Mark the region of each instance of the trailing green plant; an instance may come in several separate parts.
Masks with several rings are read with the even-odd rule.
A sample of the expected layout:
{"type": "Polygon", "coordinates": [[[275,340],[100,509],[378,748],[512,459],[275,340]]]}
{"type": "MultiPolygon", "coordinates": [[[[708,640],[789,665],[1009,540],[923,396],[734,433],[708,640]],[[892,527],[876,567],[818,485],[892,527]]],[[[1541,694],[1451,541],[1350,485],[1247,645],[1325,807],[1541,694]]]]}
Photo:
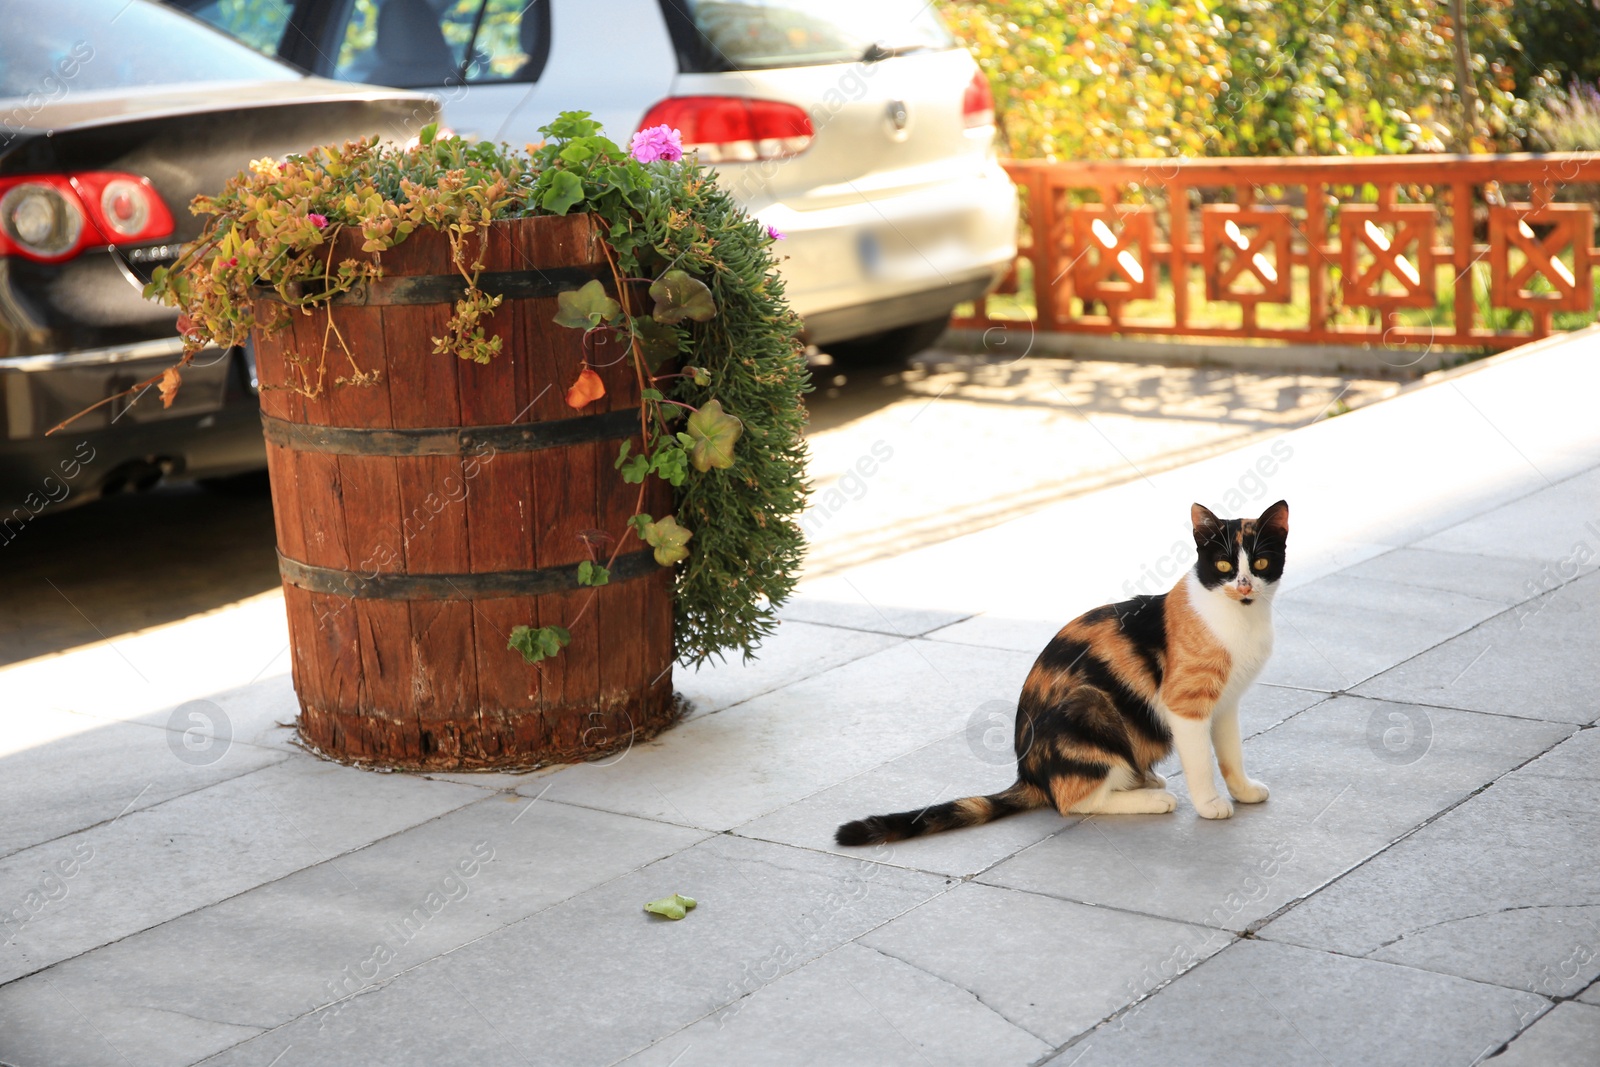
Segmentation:
{"type": "MultiPolygon", "coordinates": [[[[329,300],[382,273],[381,255],[423,226],[447,233],[464,289],[446,328],[433,342],[436,354],[487,363],[499,354],[502,339],[484,328],[501,301],[477,287],[488,226],[492,221],[588,211],[602,226],[616,297],[597,281],[560,295],[554,322],[584,331],[585,347],[612,338],[626,343],[641,385],[641,453],[625,442],[614,466],[630,485],[661,477],[675,488],[675,509],[669,516],[634,515],[606,560],[594,555],[577,569],[580,586],[601,587],[630,536],[651,548],[658,563],[676,566],[676,651],[691,665],[739,648],[747,659],[775,624],[775,609],[792,592],[805,542],[796,520],[806,501],[803,395],[810,387],[795,314],[787,307],[771,249],[779,235],[745,213],[694,158],[682,158],[676,133],[663,127],[637,134],[628,152],[604,137],[586,112],[569,112],[542,129],[547,141],[526,151],[424,132],[409,148],[379,145],[376,138],[250,164],[215,196],[197,197],[191,208],[209,220],[169,268],[155,270],[145,295],[178,308],[184,359],[154,382],[169,405],[186,366],[203,347],[242,344],[252,330],[279,330],[295,310],[327,309],[327,333],[316,357],[297,356],[291,388],[312,397],[331,386],[358,387],[373,380],[345,347],[329,300]],[[345,231],[359,231],[367,258],[335,256],[336,239],[345,231]],[[349,368],[330,375],[328,352],[343,352],[349,368]],[[276,291],[282,304],[255,300],[263,285],[276,291]],[[275,319],[257,320],[258,308],[272,308],[275,319]],[[648,280],[648,307],[635,295],[648,280]],[[694,362],[675,371],[668,365],[679,358],[694,362]]],[[[574,638],[567,628],[519,626],[507,643],[531,664],[557,654],[574,638]]],[[[599,377],[585,365],[567,393],[567,404],[579,409],[605,393],[599,377]]]]}

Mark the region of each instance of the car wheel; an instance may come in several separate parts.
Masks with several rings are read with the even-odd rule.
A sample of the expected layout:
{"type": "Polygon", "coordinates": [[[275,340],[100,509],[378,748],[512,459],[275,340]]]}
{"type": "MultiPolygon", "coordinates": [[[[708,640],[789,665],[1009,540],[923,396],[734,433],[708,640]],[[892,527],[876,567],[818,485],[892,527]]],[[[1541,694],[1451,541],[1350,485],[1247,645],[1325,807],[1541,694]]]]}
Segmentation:
{"type": "Polygon", "coordinates": [[[948,315],[849,340],[833,342],[820,346],[834,358],[836,363],[860,365],[901,362],[931,347],[942,335],[948,326],[948,315]]]}

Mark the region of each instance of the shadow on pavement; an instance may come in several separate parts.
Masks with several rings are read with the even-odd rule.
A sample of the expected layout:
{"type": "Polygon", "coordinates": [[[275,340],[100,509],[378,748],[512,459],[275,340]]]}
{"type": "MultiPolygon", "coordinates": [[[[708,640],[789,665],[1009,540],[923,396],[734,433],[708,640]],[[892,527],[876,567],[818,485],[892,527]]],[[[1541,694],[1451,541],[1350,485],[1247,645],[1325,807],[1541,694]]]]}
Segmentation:
{"type": "Polygon", "coordinates": [[[0,550],[0,666],[203,613],[279,587],[271,501],[265,490],[220,494],[181,484],[138,496],[116,497],[59,513],[40,515],[0,550]]]}

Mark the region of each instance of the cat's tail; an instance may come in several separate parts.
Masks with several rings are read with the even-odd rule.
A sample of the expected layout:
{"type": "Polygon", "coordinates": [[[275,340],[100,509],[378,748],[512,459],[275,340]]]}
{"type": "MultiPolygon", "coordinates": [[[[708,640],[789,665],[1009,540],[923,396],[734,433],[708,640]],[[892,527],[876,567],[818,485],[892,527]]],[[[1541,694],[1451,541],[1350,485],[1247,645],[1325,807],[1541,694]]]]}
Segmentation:
{"type": "Polygon", "coordinates": [[[896,841],[963,827],[980,825],[1010,815],[1046,805],[1049,799],[1044,791],[1020,780],[1004,791],[986,796],[975,796],[929,806],[923,809],[875,816],[842,824],[836,832],[835,840],[841,846],[860,846],[896,841]]]}

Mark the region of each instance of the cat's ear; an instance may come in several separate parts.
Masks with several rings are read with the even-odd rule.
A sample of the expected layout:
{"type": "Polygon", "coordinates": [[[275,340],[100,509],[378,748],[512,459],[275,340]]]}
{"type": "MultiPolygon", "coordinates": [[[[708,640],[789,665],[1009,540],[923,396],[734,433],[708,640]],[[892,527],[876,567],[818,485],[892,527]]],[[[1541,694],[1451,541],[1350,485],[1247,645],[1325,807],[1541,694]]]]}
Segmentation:
{"type": "Polygon", "coordinates": [[[1191,519],[1196,546],[1202,546],[1224,530],[1225,523],[1206,507],[1195,502],[1191,507],[1191,519]]]}
{"type": "Polygon", "coordinates": [[[1273,534],[1282,539],[1286,539],[1289,527],[1289,508],[1286,500],[1280,500],[1267,508],[1258,519],[1257,524],[1259,530],[1263,533],[1273,534]]]}

